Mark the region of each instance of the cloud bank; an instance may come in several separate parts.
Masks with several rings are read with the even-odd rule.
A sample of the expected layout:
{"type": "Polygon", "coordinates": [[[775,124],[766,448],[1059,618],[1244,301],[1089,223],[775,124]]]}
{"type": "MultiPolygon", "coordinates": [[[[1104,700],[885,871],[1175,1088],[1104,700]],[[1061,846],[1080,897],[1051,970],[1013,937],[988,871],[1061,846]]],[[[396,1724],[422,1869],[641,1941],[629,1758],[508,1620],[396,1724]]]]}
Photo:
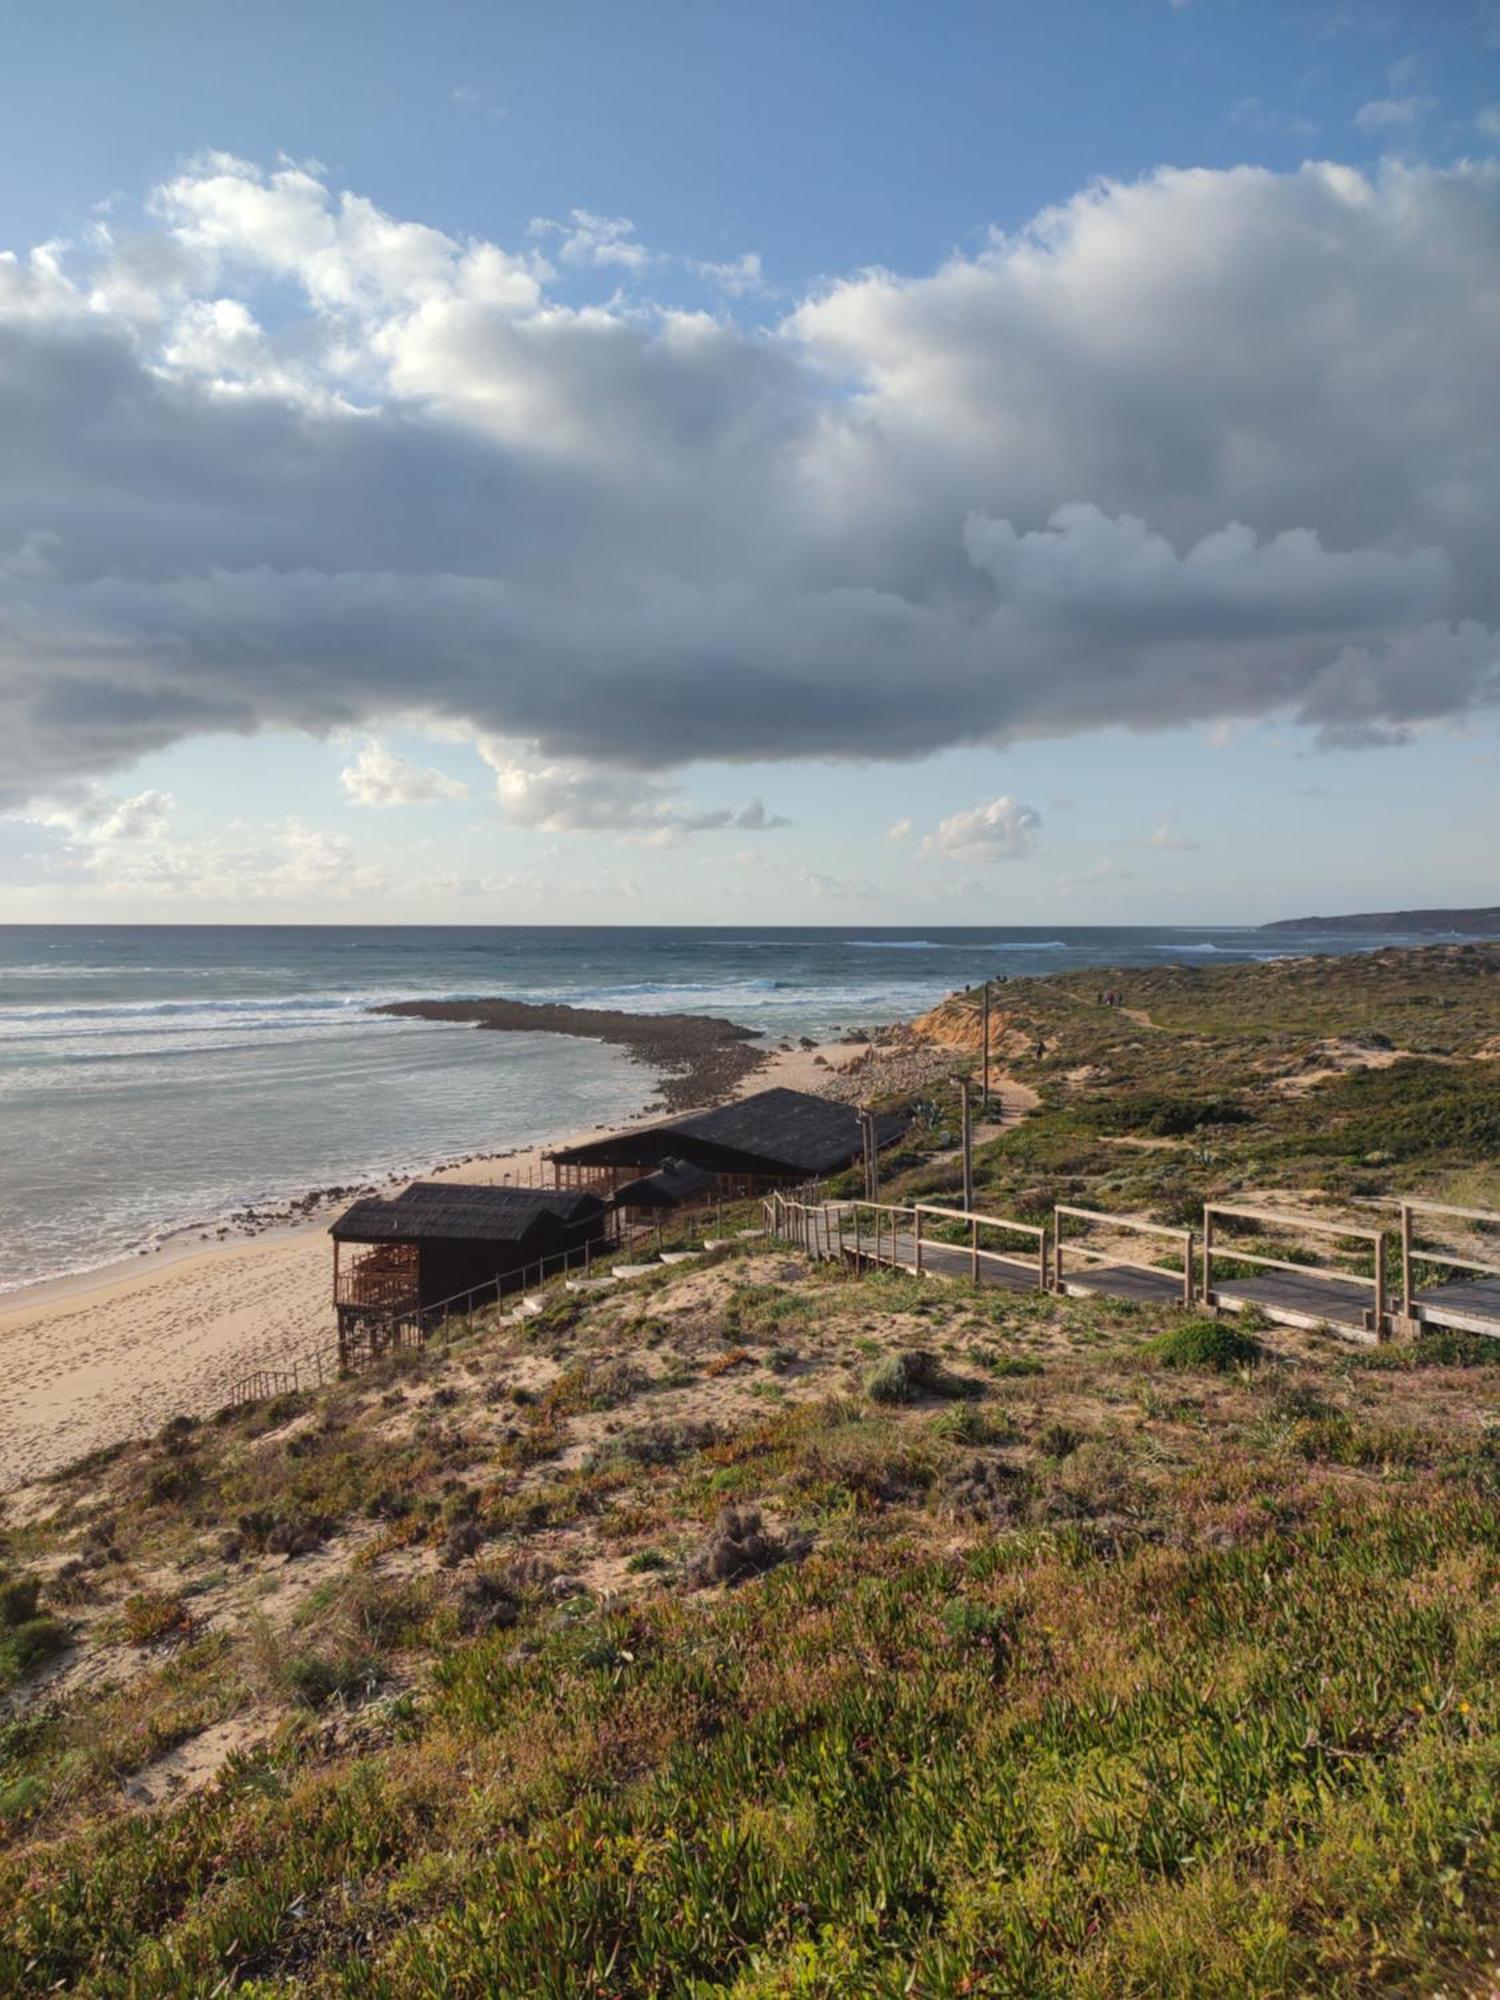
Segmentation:
{"type": "Polygon", "coordinates": [[[624,222],[580,212],[509,249],[404,221],[294,165],[270,173],[215,155],[156,190],[138,228],[0,257],[0,803],[64,792],[176,740],[217,731],[370,729],[417,708],[475,736],[537,746],[501,798],[527,824],[667,827],[678,809],[653,776],[695,759],[912,758],[955,744],[1274,715],[1309,725],[1326,744],[1379,744],[1496,699],[1500,584],[1492,527],[1500,507],[1500,168],[1165,171],[1134,185],[1101,185],[924,277],[869,270],[831,282],[766,323],[660,305],[643,293],[656,264],[624,222]],[[600,805],[597,773],[626,789],[600,805]],[[593,272],[608,296],[578,304],[593,272]]]}

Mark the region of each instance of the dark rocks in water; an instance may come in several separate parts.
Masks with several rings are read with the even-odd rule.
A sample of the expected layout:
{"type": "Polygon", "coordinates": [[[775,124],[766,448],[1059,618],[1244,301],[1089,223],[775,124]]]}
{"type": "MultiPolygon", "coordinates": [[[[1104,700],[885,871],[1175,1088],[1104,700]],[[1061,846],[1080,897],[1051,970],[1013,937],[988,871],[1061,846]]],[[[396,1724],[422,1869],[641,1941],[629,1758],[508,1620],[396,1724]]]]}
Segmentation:
{"type": "Polygon", "coordinates": [[[671,1113],[727,1096],[741,1080],[765,1063],[767,1051],[746,1046],[759,1038],[757,1032],[722,1017],[686,1015],[639,1015],[620,1010],[578,1008],[559,1003],[536,1003],[504,998],[457,1001],[409,1001],[393,1003],[371,1011],[391,1016],[471,1025],[495,1031],[552,1033],[606,1042],[628,1048],[635,1059],[663,1070],[662,1105],[671,1113]]]}

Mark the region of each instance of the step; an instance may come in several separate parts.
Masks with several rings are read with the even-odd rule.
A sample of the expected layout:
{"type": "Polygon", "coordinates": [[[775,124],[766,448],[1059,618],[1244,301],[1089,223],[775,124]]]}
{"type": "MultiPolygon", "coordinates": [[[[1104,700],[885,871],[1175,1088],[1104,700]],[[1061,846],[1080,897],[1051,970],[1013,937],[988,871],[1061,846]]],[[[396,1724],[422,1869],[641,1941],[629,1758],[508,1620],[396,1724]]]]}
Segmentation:
{"type": "Polygon", "coordinates": [[[613,1275],[587,1278],[572,1278],[564,1280],[564,1290],[573,1293],[584,1293],[600,1291],[612,1288],[615,1281],[613,1275]]]}
{"type": "Polygon", "coordinates": [[[736,1235],[739,1240],[746,1240],[762,1238],[767,1234],[763,1228],[747,1228],[736,1231],[736,1235]]]}
{"type": "Polygon", "coordinates": [[[663,1251],[660,1255],[660,1262],[665,1265],[675,1265],[690,1261],[695,1261],[701,1252],[693,1250],[681,1250],[677,1251],[663,1251]]]}
{"type": "Polygon", "coordinates": [[[615,1264],[612,1268],[614,1277],[620,1279],[631,1279],[657,1271],[661,1268],[659,1262],[653,1260],[652,1262],[615,1264]]]}

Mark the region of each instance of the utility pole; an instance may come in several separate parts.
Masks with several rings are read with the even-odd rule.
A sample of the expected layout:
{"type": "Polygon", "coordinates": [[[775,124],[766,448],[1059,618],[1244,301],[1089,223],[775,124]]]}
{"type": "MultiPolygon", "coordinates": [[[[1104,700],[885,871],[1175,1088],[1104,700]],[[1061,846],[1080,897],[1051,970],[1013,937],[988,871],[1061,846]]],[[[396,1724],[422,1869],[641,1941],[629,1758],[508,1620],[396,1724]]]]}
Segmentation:
{"type": "Polygon", "coordinates": [[[990,991],[988,979],[982,989],[981,1015],[982,1025],[982,1110],[987,1116],[990,1108],[990,991]]]}
{"type": "Polygon", "coordinates": [[[963,1208],[967,1212],[973,1209],[972,1113],[971,1108],[971,1084],[967,1077],[960,1080],[961,1112],[963,1191],[963,1208]]]}

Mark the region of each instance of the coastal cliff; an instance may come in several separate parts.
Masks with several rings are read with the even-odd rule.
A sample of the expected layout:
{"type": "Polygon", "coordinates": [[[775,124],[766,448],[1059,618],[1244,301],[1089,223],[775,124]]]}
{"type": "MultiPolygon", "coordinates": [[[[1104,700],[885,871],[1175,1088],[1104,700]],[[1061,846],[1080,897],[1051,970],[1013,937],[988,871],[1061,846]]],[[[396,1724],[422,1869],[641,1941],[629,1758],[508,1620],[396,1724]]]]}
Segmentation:
{"type": "MultiPolygon", "coordinates": [[[[977,999],[961,995],[952,995],[911,1022],[911,1032],[922,1039],[953,1050],[981,1052],[984,1039],[983,1019],[977,999]]],[[[989,1019],[989,1041],[992,1054],[1002,1053],[1010,1047],[1007,1038],[1012,1032],[1009,1016],[992,1002],[989,1019]]]]}

